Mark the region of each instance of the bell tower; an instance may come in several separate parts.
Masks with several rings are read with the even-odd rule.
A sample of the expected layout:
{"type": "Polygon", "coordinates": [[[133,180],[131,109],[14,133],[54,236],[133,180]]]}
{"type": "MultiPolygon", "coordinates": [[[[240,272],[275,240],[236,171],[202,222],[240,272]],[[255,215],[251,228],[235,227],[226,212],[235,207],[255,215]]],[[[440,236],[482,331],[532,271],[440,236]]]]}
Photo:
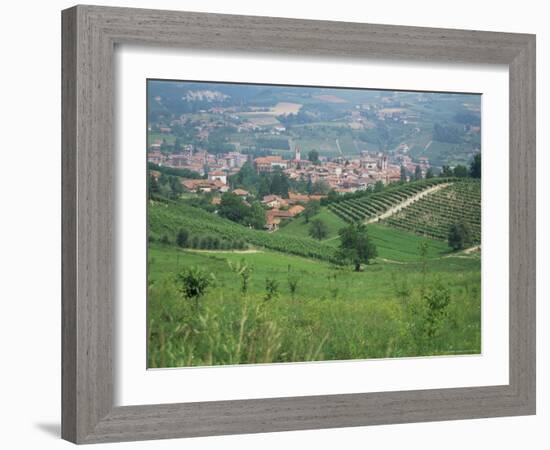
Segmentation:
{"type": "Polygon", "coordinates": [[[295,159],[296,161],[300,161],[301,159],[301,154],[300,150],[298,146],[296,146],[295,149],[295,159]]]}

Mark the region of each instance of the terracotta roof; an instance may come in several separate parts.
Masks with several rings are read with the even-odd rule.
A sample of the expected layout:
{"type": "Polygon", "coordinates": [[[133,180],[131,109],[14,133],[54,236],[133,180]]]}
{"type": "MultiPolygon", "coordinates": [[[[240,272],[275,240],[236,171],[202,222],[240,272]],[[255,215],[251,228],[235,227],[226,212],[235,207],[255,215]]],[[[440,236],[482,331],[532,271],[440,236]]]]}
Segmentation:
{"type": "Polygon", "coordinates": [[[299,214],[304,211],[305,208],[303,206],[299,205],[296,205],[289,208],[288,212],[293,216],[299,214]]]}

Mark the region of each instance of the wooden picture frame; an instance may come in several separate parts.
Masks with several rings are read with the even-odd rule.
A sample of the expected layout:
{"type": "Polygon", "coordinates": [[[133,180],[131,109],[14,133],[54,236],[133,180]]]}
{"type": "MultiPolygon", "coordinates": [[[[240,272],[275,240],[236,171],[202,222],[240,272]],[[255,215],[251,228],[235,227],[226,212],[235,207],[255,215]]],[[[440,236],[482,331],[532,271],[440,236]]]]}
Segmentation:
{"type": "Polygon", "coordinates": [[[88,443],[280,431],[535,414],[535,35],[365,24],[89,6],[76,6],[62,12],[62,213],[62,438],[77,443],[88,443]],[[113,221],[115,204],[113,191],[114,129],[113,55],[116,44],[140,44],[197,49],[233,50],[271,54],[304,54],[330,58],[381,58],[420,61],[504,64],[509,67],[510,109],[510,175],[509,384],[496,386],[225,401],[113,407],[113,304],[114,300],[113,221]]]}

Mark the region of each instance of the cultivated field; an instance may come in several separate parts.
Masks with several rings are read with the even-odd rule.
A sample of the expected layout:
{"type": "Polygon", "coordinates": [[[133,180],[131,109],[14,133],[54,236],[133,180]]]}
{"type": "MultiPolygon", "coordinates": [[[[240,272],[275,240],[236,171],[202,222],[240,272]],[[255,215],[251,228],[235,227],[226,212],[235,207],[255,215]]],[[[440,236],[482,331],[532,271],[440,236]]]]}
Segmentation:
{"type": "Polygon", "coordinates": [[[319,243],[308,236],[309,223],[300,217],[274,233],[251,230],[201,210],[174,202],[151,202],[149,209],[148,367],[164,367],[356,359],[429,355],[475,354],[480,352],[480,258],[478,253],[452,253],[444,241],[425,238],[403,230],[379,224],[368,225],[368,232],[378,248],[378,257],[359,272],[332,262],[339,243],[338,232],[347,222],[325,206],[311,219],[320,218],[328,224],[328,236],[319,243]],[[175,243],[177,231],[183,228],[193,235],[214,235],[221,240],[242,239],[246,244],[247,251],[215,250],[200,251],[179,248],[175,243]],[[209,287],[196,304],[182,295],[178,274],[191,267],[200,267],[209,277],[209,287]],[[443,314],[434,316],[430,306],[443,300],[448,303],[443,314]],[[249,277],[243,289],[242,269],[248,271],[249,277]]]}

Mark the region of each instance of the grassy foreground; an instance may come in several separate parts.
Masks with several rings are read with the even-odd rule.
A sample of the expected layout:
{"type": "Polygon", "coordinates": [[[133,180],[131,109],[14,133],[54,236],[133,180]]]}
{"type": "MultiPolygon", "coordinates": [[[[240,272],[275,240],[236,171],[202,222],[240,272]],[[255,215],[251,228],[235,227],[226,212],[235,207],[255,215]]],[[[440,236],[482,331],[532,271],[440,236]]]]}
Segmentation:
{"type": "Polygon", "coordinates": [[[155,243],[149,246],[148,337],[148,367],[162,367],[355,359],[480,353],[480,259],[478,255],[441,257],[445,250],[438,241],[430,241],[429,254],[423,260],[412,250],[418,238],[380,226],[369,226],[381,253],[389,259],[379,258],[362,272],[339,268],[329,263],[263,249],[248,252],[198,251],[184,250],[155,243]],[[212,284],[197,306],[181,295],[175,274],[184,268],[198,266],[212,275],[212,284]],[[253,268],[247,293],[242,294],[240,277],[231,269],[230,264],[241,263],[253,268]],[[266,279],[273,280],[277,287],[276,295],[266,301],[266,279]],[[433,306],[441,302],[441,292],[448,297],[448,307],[434,313],[433,306]],[[290,280],[296,281],[295,293],[290,288],[290,280]],[[390,261],[389,255],[397,256],[401,261],[390,261]]]}

